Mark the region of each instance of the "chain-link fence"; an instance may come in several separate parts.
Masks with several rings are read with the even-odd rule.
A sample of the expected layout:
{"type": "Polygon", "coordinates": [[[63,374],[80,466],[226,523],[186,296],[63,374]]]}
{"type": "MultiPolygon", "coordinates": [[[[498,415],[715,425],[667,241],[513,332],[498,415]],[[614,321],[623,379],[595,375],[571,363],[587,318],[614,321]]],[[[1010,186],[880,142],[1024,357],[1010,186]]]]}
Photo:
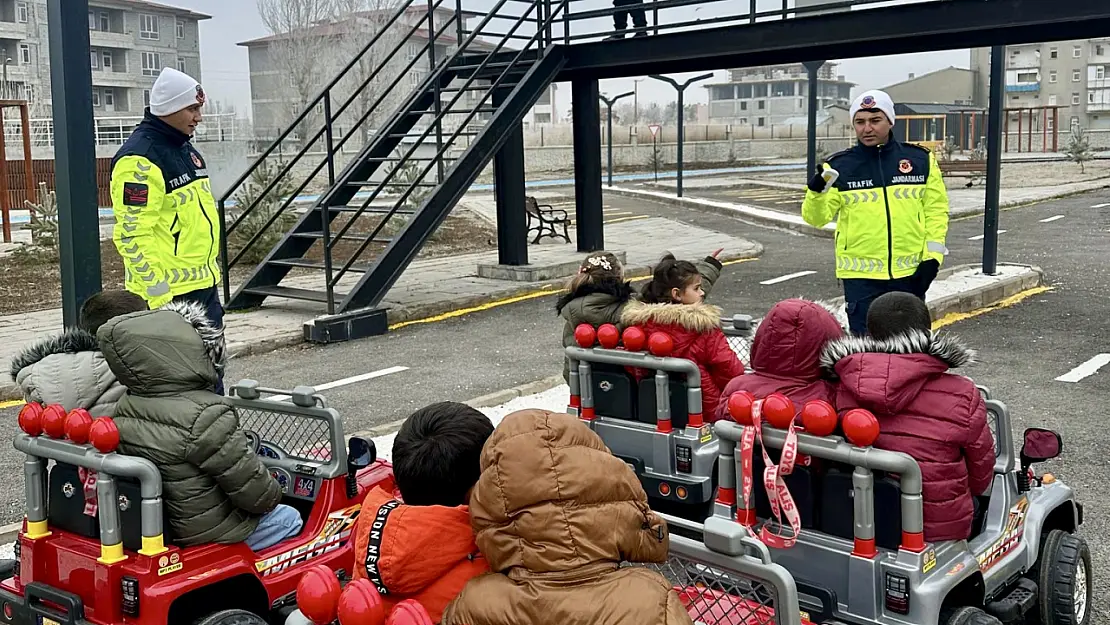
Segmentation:
{"type": "Polygon", "coordinates": [[[241,428],[257,433],[261,439],[278,447],[292,457],[305,460],[326,461],[330,459],[332,435],[329,422],[325,419],[312,415],[300,414],[296,406],[274,402],[274,410],[264,410],[256,408],[237,407],[241,428]]]}
{"type": "Polygon", "coordinates": [[[722,328],[731,349],[735,352],[746,368],[750,362],[750,352],[752,339],[757,322],[749,315],[737,314],[730,317],[722,317],[722,328]]]}

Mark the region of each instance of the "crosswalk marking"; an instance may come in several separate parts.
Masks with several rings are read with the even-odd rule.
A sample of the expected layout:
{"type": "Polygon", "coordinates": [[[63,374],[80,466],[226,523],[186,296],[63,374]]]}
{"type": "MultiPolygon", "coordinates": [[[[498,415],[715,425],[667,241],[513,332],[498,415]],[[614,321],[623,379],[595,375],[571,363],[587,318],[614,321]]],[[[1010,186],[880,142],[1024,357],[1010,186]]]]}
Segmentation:
{"type": "Polygon", "coordinates": [[[1044,223],[1049,223],[1061,219],[1065,217],[1064,215],[1054,215],[1054,216],[1039,220],[1039,222],[1044,223]]]}
{"type": "Polygon", "coordinates": [[[804,271],[793,273],[760,282],[761,285],[771,285],[783,282],[800,277],[815,274],[817,271],[807,270],[804,271]]]}
{"type": "Polygon", "coordinates": [[[1067,373],[1056,378],[1055,381],[1072,383],[1076,383],[1094,374],[1105,365],[1110,364],[1110,353],[1101,353],[1074,368],[1067,373]]]}

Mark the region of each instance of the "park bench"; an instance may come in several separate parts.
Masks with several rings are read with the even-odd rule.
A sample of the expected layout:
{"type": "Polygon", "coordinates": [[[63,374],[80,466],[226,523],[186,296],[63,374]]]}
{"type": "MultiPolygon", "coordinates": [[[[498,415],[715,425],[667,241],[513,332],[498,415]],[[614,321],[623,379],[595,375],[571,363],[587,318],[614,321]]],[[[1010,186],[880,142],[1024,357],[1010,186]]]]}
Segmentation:
{"type": "Polygon", "coordinates": [[[939,163],[942,175],[951,176],[969,177],[972,179],[968,186],[974,183],[975,180],[983,178],[986,173],[986,160],[946,160],[939,163]]]}
{"type": "Polygon", "coordinates": [[[561,238],[568,244],[571,240],[568,233],[569,219],[568,213],[562,209],[556,209],[549,205],[539,205],[535,197],[527,196],[525,201],[528,220],[528,234],[536,233],[532,243],[539,243],[540,239],[545,236],[561,238]],[[557,227],[561,227],[562,235],[558,232],[557,227]]]}

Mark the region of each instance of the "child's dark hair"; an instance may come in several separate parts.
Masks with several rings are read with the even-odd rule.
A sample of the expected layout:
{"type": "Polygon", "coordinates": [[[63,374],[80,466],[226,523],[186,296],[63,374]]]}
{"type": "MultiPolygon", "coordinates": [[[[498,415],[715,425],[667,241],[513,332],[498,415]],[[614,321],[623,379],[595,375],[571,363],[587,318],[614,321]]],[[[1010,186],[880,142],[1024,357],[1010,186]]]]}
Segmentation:
{"type": "Polygon", "coordinates": [[[97,293],[88,298],[83,304],[79,314],[78,327],[86,332],[95,335],[100,327],[114,317],[141,311],[145,311],[149,309],[147,302],[136,294],[122,290],[109,290],[97,293]]]}
{"type": "Polygon", "coordinates": [[[912,294],[904,292],[889,292],[875,299],[868,310],[867,319],[867,330],[872,337],[879,340],[884,340],[913,331],[919,331],[927,334],[931,333],[932,323],[930,311],[923,300],[912,294]]]}
{"type": "Polygon", "coordinates": [[[483,446],[494,430],[492,423],[483,413],[465,404],[454,402],[439,402],[418,410],[405,420],[396,436],[392,449],[393,472],[402,498],[406,504],[419,506],[438,505],[453,507],[468,504],[467,493],[478,480],[480,472],[480,457],[483,446]]]}
{"type": "Polygon", "coordinates": [[[674,303],[674,299],[671,294],[672,289],[684,290],[688,286],[700,275],[696,266],[689,261],[677,260],[673,254],[668,253],[655,268],[651,280],[642,288],[642,299],[648,303],[674,303]]]}

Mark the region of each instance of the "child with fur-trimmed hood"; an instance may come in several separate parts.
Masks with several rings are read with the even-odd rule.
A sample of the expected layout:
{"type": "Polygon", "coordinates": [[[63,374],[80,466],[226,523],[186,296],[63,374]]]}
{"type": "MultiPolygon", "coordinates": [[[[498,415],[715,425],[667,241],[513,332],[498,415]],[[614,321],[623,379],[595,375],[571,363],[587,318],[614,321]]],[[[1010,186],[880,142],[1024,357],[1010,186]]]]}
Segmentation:
{"type": "Polygon", "coordinates": [[[120,433],[119,452],[149,460],[157,466],[163,479],[163,498],[173,542],[182,546],[244,542],[256,552],[299,533],[303,522],[297,510],[281,503],[282,489],[250,445],[230,400],[213,392],[227,360],[223,329],[212,326],[204,306],[190,301],[174,301],[157,310],[134,313],[112,319],[99,329],[97,336],[106,361],[117,378],[127,387],[127,394],[118,402],[114,419],[120,433]]]}
{"type": "MultiPolygon", "coordinates": [[[[673,341],[672,357],[689,359],[698,366],[701,378],[702,403],[701,410],[706,417],[714,414],[723,389],[730,380],[744,373],[744,366],[729,345],[721,329],[721,309],[704,302],[706,281],[693,263],[679,260],[669,253],[655,268],[652,279],[644,286],[641,296],[643,300],[630,303],[621,316],[622,327],[639,326],[647,335],[659,331],[669,334],[673,341]]],[[[633,368],[633,374],[639,379],[646,377],[647,372],[633,368]]],[[[690,406],[692,412],[700,407],[690,406]]]]}
{"type": "MultiPolygon", "coordinates": [[[[623,276],[623,265],[614,253],[600,251],[589,254],[583,261],[577,273],[568,283],[566,292],[556,302],[556,313],[565,320],[562,342],[564,348],[576,345],[574,332],[578,325],[584,323],[597,327],[607,323],[621,327],[621,317],[626,305],[638,297],[630,283],[623,276]]],[[[718,250],[694,265],[702,277],[702,289],[707,295],[720,274],[722,266],[715,256],[722,250],[718,250]]],[[[563,377],[569,384],[569,362],[564,358],[563,377]]]]}
{"type": "Polygon", "coordinates": [[[39,341],[13,359],[10,372],[13,381],[20,387],[25,401],[46,405],[59,404],[68,412],[79,408],[87,410],[93,417],[114,416],[116,405],[127,389],[119,383],[102,355],[95,335],[99,328],[111,318],[147,309],[147,303],[140,296],[121,290],[101,291],[87,299],[81,309],[77,326],[68,328],[62,333],[39,341]]]}
{"type": "Polygon", "coordinates": [[[974,508],[973,497],[984,493],[993,481],[994,443],[988,424],[984,399],[971,379],[947,371],[974,362],[975,352],[952,337],[933,334],[929,309],[921,299],[909,293],[893,292],[882,295],[873,302],[867,314],[868,337],[844,337],[827,345],[821,359],[822,365],[839,378],[835,405],[841,411],[862,407],[876,414],[882,431],[874,446],[879,449],[907,453],[920,464],[923,483],[924,536],[927,541],[964,540],[970,537],[974,508]]]}

